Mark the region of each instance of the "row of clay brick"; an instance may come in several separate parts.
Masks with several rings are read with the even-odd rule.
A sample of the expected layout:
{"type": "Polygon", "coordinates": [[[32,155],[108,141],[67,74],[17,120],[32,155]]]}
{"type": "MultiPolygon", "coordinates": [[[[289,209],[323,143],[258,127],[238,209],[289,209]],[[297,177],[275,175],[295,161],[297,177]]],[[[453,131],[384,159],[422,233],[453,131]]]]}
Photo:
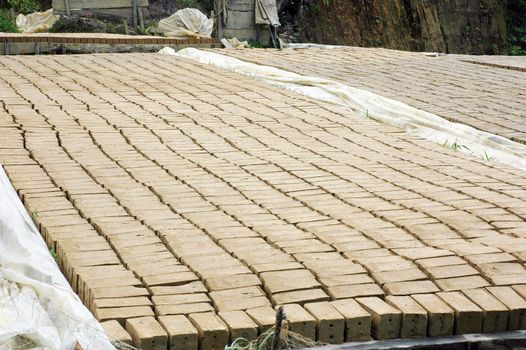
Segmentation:
{"type": "Polygon", "coordinates": [[[102,34],[100,36],[76,34],[48,35],[42,34],[38,35],[16,34],[9,34],[3,33],[0,36],[0,41],[9,43],[22,42],[38,42],[61,43],[80,43],[103,44],[155,44],[178,45],[200,44],[217,43],[218,39],[208,38],[184,39],[159,37],[114,35],[110,36],[102,34]]]}
{"type": "MultiPolygon", "coordinates": [[[[411,296],[387,296],[385,300],[375,297],[368,297],[324,302],[308,303],[302,306],[295,304],[284,305],[288,329],[307,338],[325,343],[338,343],[376,339],[406,338],[475,333],[484,333],[523,329],[526,327],[526,286],[513,287],[491,287],[487,289],[474,289],[461,292],[442,292],[435,294],[419,294],[411,296]]],[[[169,349],[195,350],[221,349],[238,338],[253,340],[272,327],[275,321],[275,310],[270,307],[261,307],[242,311],[234,311],[214,313],[209,312],[184,315],[159,316],[157,320],[152,317],[146,318],[128,319],[123,327],[115,322],[109,321],[102,324],[113,339],[132,343],[144,349],[169,347],[169,349]]]]}

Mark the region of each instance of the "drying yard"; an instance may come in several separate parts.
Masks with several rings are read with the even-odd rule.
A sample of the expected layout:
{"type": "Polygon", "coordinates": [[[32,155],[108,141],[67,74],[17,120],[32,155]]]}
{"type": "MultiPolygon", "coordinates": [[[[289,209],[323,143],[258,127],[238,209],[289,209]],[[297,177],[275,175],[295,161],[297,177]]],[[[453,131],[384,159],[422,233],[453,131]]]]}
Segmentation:
{"type": "MultiPolygon", "coordinates": [[[[50,248],[56,252],[59,265],[76,293],[112,336],[146,349],[220,349],[240,336],[252,340],[275,323],[275,307],[284,304],[290,330],[321,342],[336,343],[360,340],[435,336],[526,329],[526,172],[455,151],[330,104],[316,101],[231,72],[169,56],[154,54],[99,54],[93,55],[0,57],[0,162],[50,248]]],[[[467,62],[463,57],[433,57],[379,49],[275,50],[220,51],[247,60],[309,75],[329,77],[520,142],[526,142],[526,75],[520,63],[467,62]]]]}

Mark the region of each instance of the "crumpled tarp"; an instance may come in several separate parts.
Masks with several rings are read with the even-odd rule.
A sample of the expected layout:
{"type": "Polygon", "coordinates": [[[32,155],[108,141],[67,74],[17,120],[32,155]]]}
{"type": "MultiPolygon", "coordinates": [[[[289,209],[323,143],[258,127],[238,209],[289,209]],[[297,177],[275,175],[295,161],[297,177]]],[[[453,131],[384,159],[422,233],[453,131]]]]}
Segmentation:
{"type": "Polygon", "coordinates": [[[16,19],[16,24],[19,30],[23,33],[31,33],[44,32],[49,30],[57,20],[58,20],[59,16],[53,14],[53,9],[50,9],[44,12],[35,12],[27,15],[19,14],[16,19]]]}
{"type": "Polygon", "coordinates": [[[306,76],[272,67],[247,62],[228,56],[192,48],[186,48],[177,52],[172,49],[164,48],[161,53],[174,55],[251,77],[264,82],[290,91],[322,101],[336,104],[354,112],[358,112],[373,119],[402,129],[411,134],[440,144],[447,145],[455,144],[460,145],[459,151],[506,164],[526,171],[526,146],[497,135],[476,129],[468,125],[451,122],[434,114],[412,107],[404,103],[324,78],[306,76]]]}
{"type": "Polygon", "coordinates": [[[114,348],[99,324],[73,291],[59,269],[41,236],[18,197],[1,165],[0,167],[0,349],[24,349],[73,350],[78,343],[85,350],[109,350],[114,348]]]}
{"type": "Polygon", "coordinates": [[[230,39],[225,38],[221,39],[221,42],[225,48],[230,49],[241,49],[250,47],[250,46],[247,41],[240,41],[236,38],[235,37],[230,39]]]}
{"type": "Polygon", "coordinates": [[[158,26],[168,36],[180,37],[184,38],[185,37],[207,38],[211,37],[215,20],[205,17],[207,16],[197,9],[193,8],[187,8],[179,10],[169,17],[160,20],[158,26]]]}
{"type": "Polygon", "coordinates": [[[277,10],[276,0],[256,0],[255,9],[255,24],[264,24],[274,26],[280,26],[279,18],[277,10]]]}

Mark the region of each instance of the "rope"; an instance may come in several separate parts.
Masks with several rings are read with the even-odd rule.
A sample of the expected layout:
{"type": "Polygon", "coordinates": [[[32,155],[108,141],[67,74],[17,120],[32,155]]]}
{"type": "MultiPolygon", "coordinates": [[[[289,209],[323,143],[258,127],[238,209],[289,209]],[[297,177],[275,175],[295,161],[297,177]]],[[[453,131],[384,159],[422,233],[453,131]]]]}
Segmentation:
{"type": "MultiPolygon", "coordinates": [[[[224,350],[270,350],[272,347],[272,343],[275,327],[272,327],[257,338],[251,341],[244,338],[238,338],[233,341],[231,345],[226,346],[224,350]]],[[[323,344],[304,337],[302,335],[289,331],[286,325],[282,327],[277,350],[296,350],[323,345],[323,344]]]]}

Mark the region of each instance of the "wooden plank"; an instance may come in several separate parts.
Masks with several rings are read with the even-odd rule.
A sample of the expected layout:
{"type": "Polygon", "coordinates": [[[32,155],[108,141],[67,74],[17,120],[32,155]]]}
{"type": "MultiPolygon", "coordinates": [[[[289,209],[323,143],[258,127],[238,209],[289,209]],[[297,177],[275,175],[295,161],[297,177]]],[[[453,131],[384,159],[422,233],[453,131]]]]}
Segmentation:
{"type": "MultiPolygon", "coordinates": [[[[69,10],[73,11],[81,9],[102,9],[125,8],[131,8],[131,0],[69,0],[69,10]]],[[[64,0],[53,0],[52,5],[54,10],[67,10],[67,5],[64,0]]],[[[148,0],[138,0],[138,7],[146,7],[149,5],[148,0]]]]}

